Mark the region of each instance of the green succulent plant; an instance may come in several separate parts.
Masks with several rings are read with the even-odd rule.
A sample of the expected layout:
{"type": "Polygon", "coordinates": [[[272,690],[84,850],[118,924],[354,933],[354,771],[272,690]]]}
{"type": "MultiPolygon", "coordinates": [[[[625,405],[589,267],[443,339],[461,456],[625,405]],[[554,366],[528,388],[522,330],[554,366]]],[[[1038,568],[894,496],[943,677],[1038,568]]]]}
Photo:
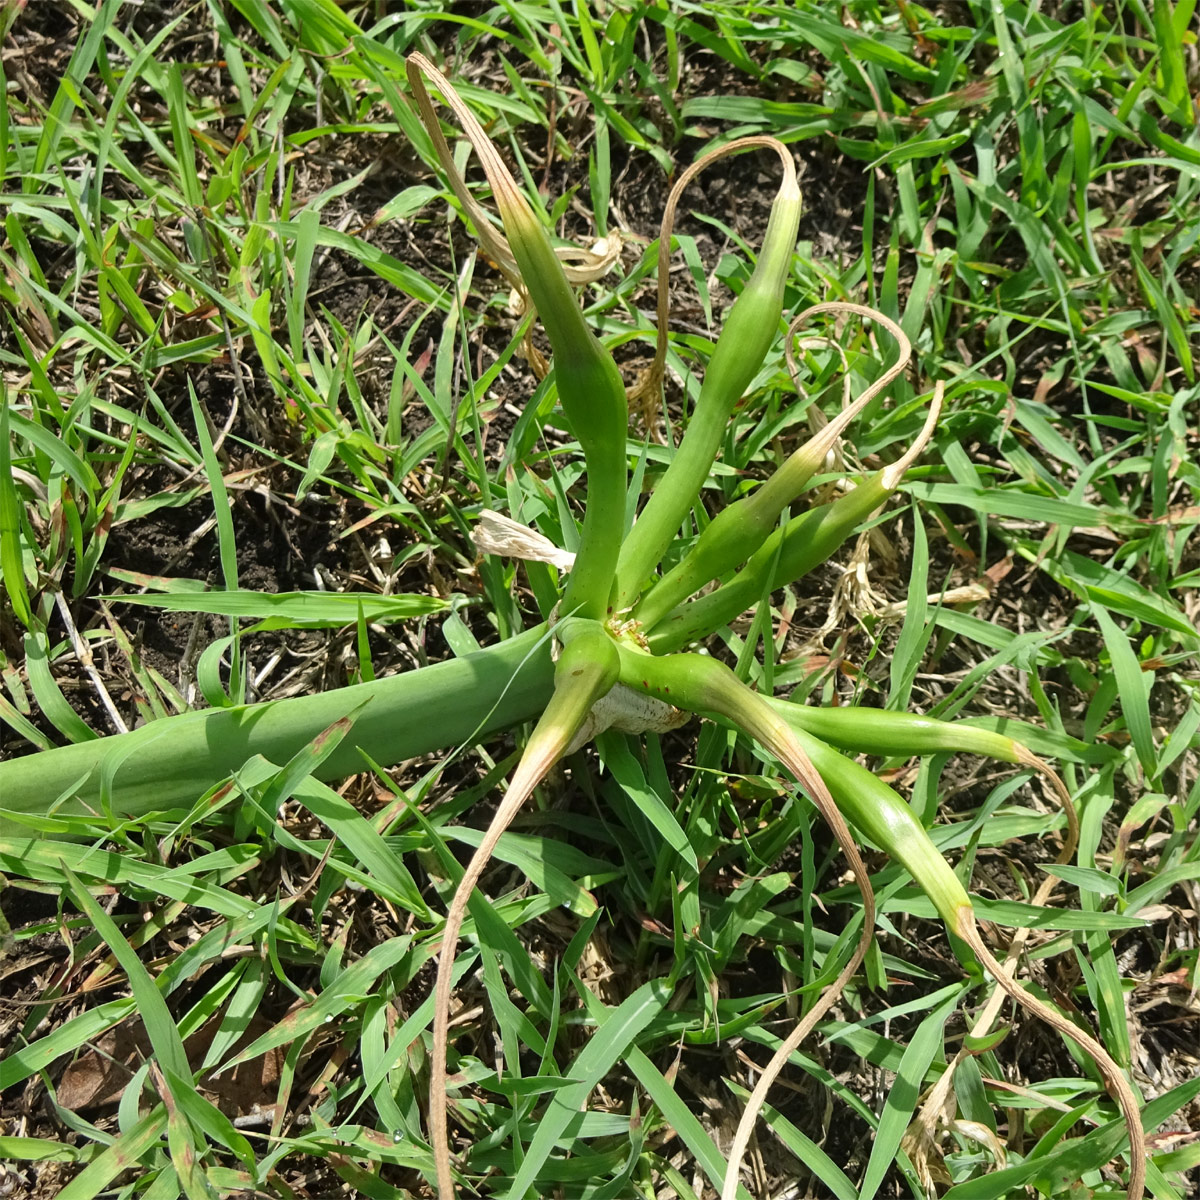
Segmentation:
{"type": "MultiPolygon", "coordinates": [[[[723,147],[682,174],[669,201],[660,243],[658,346],[654,365],[633,391],[654,409],[663,382],[671,221],[684,186],[715,156],[766,145],[777,151],[784,170],[756,265],[726,317],[680,445],[629,530],[628,397],[620,370],[587,321],[571,287],[589,272],[562,260],[538,215],[452,84],[421,54],[406,60],[411,91],[449,183],[490,257],[536,311],[552,350],[553,386],[585,460],[587,499],[578,541],[552,621],[456,661],[326,694],[170,718],[127,734],[0,764],[1,831],[9,840],[57,829],[83,806],[126,814],[194,800],[197,787],[218,782],[255,754],[283,763],[320,734],[335,729],[313,767],[317,778],[337,778],[361,767],[363,753],[381,765],[474,740],[537,717],[518,766],[448,905],[438,963],[428,1118],[440,1200],[457,1195],[448,1116],[447,1054],[456,947],[473,891],[501,836],[553,765],[608,727],[633,735],[677,727],[694,716],[722,721],[746,733],[789,773],[830,826],[863,895],[861,928],[840,969],[761,1072],[742,1114],[727,1160],[722,1197],[733,1200],[743,1155],[773,1079],[860,968],[873,936],[876,900],[853,830],[902,864],[935,905],[968,969],[990,973],[1000,988],[976,1028],[988,1025],[1006,995],[1076,1042],[1100,1070],[1129,1130],[1128,1196],[1140,1200],[1145,1182],[1145,1146],[1136,1094],[1100,1042],[1016,982],[1014,954],[1000,964],[981,935],[968,891],[913,812],[893,789],[843,753],[928,754],[954,751],[978,754],[1040,771],[1056,791],[1069,820],[1060,862],[1073,856],[1076,826],[1070,796],[1052,769],[1018,742],[1000,734],[897,712],[858,708],[825,709],[782,701],[756,692],[702,644],[774,589],[794,582],[831,557],[894,492],[933,434],[945,397],[941,381],[927,388],[929,412],[924,428],[898,460],[846,486],[837,497],[795,515],[791,512],[848,427],[907,367],[910,347],[902,329],[874,310],[842,302],[815,305],[790,322],[787,339],[816,313],[835,312],[873,321],[893,336],[899,353],[891,368],[757,487],[707,521],[675,564],[664,570],[666,554],[693,517],[734,411],[779,336],[802,203],[791,154],[771,138],[748,138],[723,147]],[[483,166],[503,229],[496,227],[463,181],[425,81],[430,80],[451,109],[483,166]],[[45,796],[62,798],[47,815],[45,796]]],[[[909,1135],[913,1155],[926,1153],[950,1077],[949,1071],[909,1135]]],[[[503,525],[484,542],[495,552],[532,553],[503,525]]],[[[527,1196],[534,1179],[519,1171],[509,1195],[527,1196]]]]}

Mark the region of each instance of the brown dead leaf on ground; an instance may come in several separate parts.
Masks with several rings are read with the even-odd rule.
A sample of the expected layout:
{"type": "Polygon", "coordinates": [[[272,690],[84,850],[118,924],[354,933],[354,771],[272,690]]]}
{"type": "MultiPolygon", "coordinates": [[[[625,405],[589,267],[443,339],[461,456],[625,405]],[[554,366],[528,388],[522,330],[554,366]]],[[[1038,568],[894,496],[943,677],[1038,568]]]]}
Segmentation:
{"type": "MultiPolygon", "coordinates": [[[[62,1107],[81,1114],[117,1104],[143,1062],[153,1053],[143,1024],[132,1019],[106,1032],[89,1050],[67,1066],[57,1086],[57,1099],[62,1107]]],[[[270,1105],[274,1101],[284,1057],[283,1049],[277,1048],[218,1075],[207,1074],[200,1079],[199,1092],[230,1118],[247,1115],[270,1105]]],[[[185,1050],[194,1070],[202,1062],[217,1031],[219,1023],[215,1019],[185,1042],[185,1050]]],[[[235,1049],[248,1044],[273,1027],[271,1021],[256,1014],[235,1049]]]]}

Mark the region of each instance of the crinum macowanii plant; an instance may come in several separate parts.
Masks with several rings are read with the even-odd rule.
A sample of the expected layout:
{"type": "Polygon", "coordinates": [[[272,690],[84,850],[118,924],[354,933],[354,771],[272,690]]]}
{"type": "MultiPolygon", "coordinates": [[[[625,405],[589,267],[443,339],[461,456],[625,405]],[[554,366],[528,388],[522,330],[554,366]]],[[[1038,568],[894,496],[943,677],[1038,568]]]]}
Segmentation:
{"type": "MultiPolygon", "coordinates": [[[[934,430],[944,397],[941,383],[934,387],[925,428],[902,457],[832,500],[794,517],[785,515],[830,454],[847,425],[904,370],[910,355],[908,340],[896,325],[875,311],[847,303],[818,304],[791,322],[789,343],[800,324],[821,311],[860,315],[889,330],[901,349],[895,365],[753,491],[708,521],[677,565],[660,574],[660,562],[695,509],[734,409],[777,338],[802,203],[791,155],[773,138],[750,138],[728,144],[684,172],[672,192],[659,245],[658,343],[654,366],[634,391],[656,403],[665,359],[670,228],[682,189],[711,158],[753,146],[769,146],[778,152],[784,171],[754,272],[725,317],[684,436],[628,534],[623,521],[629,483],[627,392],[619,369],[588,325],[543,225],[474,116],[442,74],[422,55],[408,58],[409,84],[448,181],[492,257],[537,313],[551,347],[557,398],[587,461],[587,502],[578,545],[556,613],[554,686],[498,809],[453,894],[443,932],[436,988],[429,1112],[439,1200],[456,1196],[448,1123],[447,1062],[453,967],[468,901],[501,836],[542,778],[564,756],[609,726],[631,734],[675,728],[694,715],[718,718],[743,731],[784,766],[828,823],[863,894],[862,930],[850,957],[762,1071],[745,1107],[729,1153],[721,1197],[733,1200],[747,1143],[773,1080],[859,968],[872,937],[876,907],[869,877],[846,820],[911,873],[953,934],[1000,987],[975,1029],[987,1029],[1006,995],[1076,1042],[1098,1065],[1129,1129],[1129,1197],[1143,1193],[1145,1146],[1135,1093],[1112,1058],[1095,1039],[1014,980],[1017,938],[1007,964],[998,963],[981,936],[969,895],[912,811],[890,787],[838,751],[912,755],[949,751],[972,752],[1034,768],[1050,781],[1069,818],[1061,862],[1073,856],[1076,824],[1069,796],[1053,771],[1020,744],[999,734],[889,711],[811,708],[760,696],[717,658],[684,650],[726,625],[771,590],[791,583],[828,558],[892,494],[934,430]],[[504,230],[496,231],[463,180],[442,131],[425,79],[453,111],[484,169],[504,230]]],[[[909,1133],[907,1145],[915,1161],[933,1155],[936,1126],[950,1087],[947,1072],[909,1133]]],[[[493,516],[480,540],[484,550],[540,557],[566,565],[562,550],[532,548],[493,516]]],[[[519,1175],[509,1195],[526,1195],[533,1181],[519,1175]]],[[[1052,878],[1034,900],[1045,901],[1052,878]]]]}
{"type": "MultiPolygon", "coordinates": [[[[1060,863],[1074,854],[1075,822],[1069,795],[1052,770],[1017,742],[996,732],[889,711],[799,705],[756,694],[718,659],[686,649],[717,634],[774,589],[789,585],[826,560],[885,503],[931,435],[942,403],[942,386],[934,385],[925,429],[900,458],[795,517],[790,511],[845,429],[906,368],[910,348],[902,331],[881,314],[845,302],[816,305],[790,322],[785,346],[809,318],[823,312],[863,317],[889,333],[900,349],[895,364],[760,485],[709,520],[692,520],[733,412],[778,337],[801,207],[794,166],[786,148],[766,137],[731,142],[682,173],[669,199],[659,246],[658,338],[654,366],[633,390],[648,408],[659,407],[666,346],[670,222],[684,186],[712,158],[757,145],[777,151],[784,171],[754,273],[727,314],[684,435],[627,536],[627,394],[619,371],[585,320],[570,284],[594,279],[615,254],[611,243],[593,255],[557,250],[470,111],[429,61],[415,54],[408,67],[412,89],[446,176],[490,256],[537,314],[549,339],[557,398],[586,459],[587,505],[574,558],[487,514],[476,538],[494,552],[543,557],[569,571],[552,630],[543,624],[465,657],[339,689],[233,708],[188,711],[134,730],[0,763],[0,840],[18,860],[25,845],[83,811],[109,818],[194,805],[199,791],[228,792],[238,771],[254,757],[282,764],[318,745],[313,776],[331,780],[362,771],[366,758],[381,766],[465,744],[541,714],[499,808],[451,899],[443,929],[436,991],[429,1120],[440,1200],[452,1200],[455,1188],[447,1109],[446,1053],[456,948],[468,900],[503,832],[547,769],[609,726],[630,733],[671,729],[697,714],[742,729],[790,773],[833,830],[863,896],[861,933],[846,962],[762,1071],[742,1113],[724,1171],[723,1199],[733,1200],[747,1143],[774,1077],[859,968],[872,935],[875,911],[870,882],[849,826],[902,865],[931,899],[971,971],[983,967],[1000,985],[971,1031],[982,1037],[1008,996],[1077,1043],[1101,1070],[1129,1132],[1128,1195],[1143,1195],[1146,1145],[1133,1089],[1100,1043],[1013,979],[1023,934],[1014,937],[1003,967],[983,941],[965,888],[906,803],[882,780],[840,752],[906,757],[944,752],[974,753],[1039,770],[1055,790],[1068,819],[1060,863]],[[432,78],[483,163],[505,230],[495,228],[459,175],[423,79],[432,78]],[[701,529],[675,566],[660,571],[666,550],[687,526],[701,529]]],[[[934,1086],[905,1143],[913,1165],[933,1168],[957,1058],[934,1086]]],[[[524,1166],[508,1194],[526,1197],[535,1182],[524,1166]]],[[[1055,881],[1051,876],[1032,899],[1043,905],[1055,881]]]]}

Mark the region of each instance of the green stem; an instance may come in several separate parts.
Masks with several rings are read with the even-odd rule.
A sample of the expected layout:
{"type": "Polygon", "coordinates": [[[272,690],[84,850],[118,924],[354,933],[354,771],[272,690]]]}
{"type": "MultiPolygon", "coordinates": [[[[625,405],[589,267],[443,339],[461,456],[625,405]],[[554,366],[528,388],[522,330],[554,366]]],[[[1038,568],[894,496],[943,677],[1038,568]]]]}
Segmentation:
{"type": "Polygon", "coordinates": [[[678,606],[648,632],[649,645],[656,655],[667,653],[707,636],[709,631],[720,628],[760,601],[764,594],[795,581],[829,558],[888,495],[875,476],[837,500],[796,517],[771,534],[741,570],[715,592],[678,606]]]}
{"type": "Polygon", "coordinates": [[[715,713],[748,732],[773,753],[788,752],[794,742],[812,767],[801,780],[816,802],[827,789],[831,799],[876,846],[905,865],[955,933],[960,907],[969,904],[967,893],[904,799],[878,778],[804,730],[800,722],[807,711],[795,705],[778,704],[751,691],[725,664],[705,655],[681,654],[660,658],[621,647],[621,682],[686,710],[715,713]]]}
{"type": "Polygon", "coordinates": [[[732,1142],[722,1196],[729,1200],[735,1196],[741,1160],[770,1086],[790,1056],[842,993],[862,962],[874,934],[875,899],[866,867],[850,832],[822,775],[793,731],[762,697],[750,690],[727,666],[707,656],[682,654],[660,659],[619,646],[622,683],[691,711],[714,713],[727,719],[761,744],[795,777],[828,824],[851,867],[863,896],[862,928],[855,949],[833,983],[826,987],[762,1072],[746,1106],[732,1142]]]}
{"type": "Polygon", "coordinates": [[[626,439],[628,419],[624,385],[614,361],[589,328],[540,217],[533,210],[482,127],[445,77],[419,52],[407,58],[407,76],[439,156],[478,225],[477,232],[486,245],[502,252],[457,174],[422,77],[432,78],[461,124],[484,169],[501,216],[513,262],[551,342],[559,400],[585,455],[589,495],[580,545],[564,599],[564,612],[598,620],[606,616],[623,532],[627,481],[626,439]]]}
{"type": "Polygon", "coordinates": [[[838,806],[855,828],[890,857],[901,863],[930,899],[951,932],[960,935],[961,909],[971,906],[967,891],[910,807],[897,792],[872,773],[806,731],[795,718],[798,707],[772,704],[772,708],[781,714],[825,781],[838,806]]]}
{"type": "Polygon", "coordinates": [[[993,731],[906,712],[856,707],[821,707],[797,704],[782,700],[770,700],[771,705],[796,729],[850,753],[863,753],[889,757],[905,757],[941,753],[971,753],[1010,763],[1024,762],[1028,752],[1010,737],[993,731]]]}
{"type": "Polygon", "coordinates": [[[598,620],[606,617],[621,545],[628,480],[626,445],[628,417],[623,381],[615,362],[590,329],[541,225],[509,229],[510,244],[553,349],[553,367],[560,403],[583,450],[587,467],[587,500],[580,543],[564,596],[563,612],[598,620]]]}
{"type": "Polygon", "coordinates": [[[785,509],[797,499],[808,482],[823,464],[848,424],[902,372],[911,354],[910,342],[901,329],[882,314],[864,306],[841,302],[831,302],[811,307],[792,321],[789,331],[789,365],[791,361],[791,333],[812,315],[824,312],[851,313],[872,318],[890,330],[900,346],[899,360],[856,400],[790,456],[756,491],[721,510],[703,531],[682,561],[645,594],[633,613],[645,628],[652,628],[675,607],[712,580],[722,576],[750,558],[771,534],[785,509]]]}
{"type": "MultiPolygon", "coordinates": [[[[798,734],[804,733],[847,752],[906,757],[942,753],[969,753],[1023,766],[1038,772],[1052,789],[1066,819],[1067,828],[1058,861],[1064,863],[1072,860],[1079,836],[1079,819],[1071,795],[1057,772],[1020,742],[994,731],[973,727],[958,721],[951,722],[904,712],[856,707],[821,708],[775,699],[767,700],[798,734]]],[[[851,815],[860,829],[867,828],[851,815]]]]}
{"type": "Polygon", "coordinates": [[[774,203],[755,272],[731,308],[708,365],[692,418],[676,453],[621,549],[614,602],[618,613],[632,605],[698,497],[725,434],[732,411],[760,368],[779,328],[784,294],[797,234],[801,205],[800,192],[788,157],[788,173],[774,203]]]}
{"type": "Polygon", "coordinates": [[[664,654],[705,636],[707,631],[719,628],[762,599],[764,593],[793,582],[829,558],[867,517],[893,493],[934,432],[942,407],[943,383],[936,385],[923,430],[899,460],[867,479],[848,494],[831,503],[792,519],[784,528],[773,531],[743,569],[717,591],[676,608],[648,632],[649,647],[657,654],[664,654]]]}

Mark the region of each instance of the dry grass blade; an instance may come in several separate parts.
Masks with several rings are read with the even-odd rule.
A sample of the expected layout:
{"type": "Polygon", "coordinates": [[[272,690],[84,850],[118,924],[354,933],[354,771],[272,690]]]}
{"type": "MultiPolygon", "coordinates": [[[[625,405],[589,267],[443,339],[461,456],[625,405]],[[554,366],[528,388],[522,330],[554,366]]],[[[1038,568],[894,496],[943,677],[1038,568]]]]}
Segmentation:
{"type": "Polygon", "coordinates": [[[436,980],[429,1110],[429,1130],[436,1166],[439,1200],[454,1200],[455,1192],[448,1129],[447,1060],[453,968],[461,929],[471,894],[492,856],[498,842],[534,789],[561,755],[550,750],[539,755],[525,754],[480,844],[472,856],[451,901],[443,929],[436,980]]]}
{"type": "MultiPolygon", "coordinates": [[[[1062,865],[1072,861],[1079,841],[1080,830],[1078,813],[1070,793],[1060,775],[1045,761],[1018,742],[1015,746],[1016,757],[1020,763],[1037,771],[1051,788],[1067,820],[1067,834],[1062,848],[1056,859],[1057,864],[1062,865]]],[[[1052,890],[1054,880],[1050,882],[1052,890]]]]}
{"type": "MultiPolygon", "coordinates": [[[[722,1200],[732,1200],[736,1193],[741,1161],[771,1085],[791,1056],[826,1012],[832,1007],[863,960],[873,935],[875,902],[867,871],[849,829],[820,775],[785,723],[773,721],[767,729],[754,729],[754,734],[800,781],[827,822],[850,864],[864,897],[864,930],[851,958],[838,977],[822,994],[814,1006],[777,1050],[750,1095],[730,1148],[727,1172],[722,1191],[722,1200]]],[[[931,437],[941,413],[945,387],[940,380],[936,385],[926,422],[921,432],[904,456],[885,471],[885,487],[894,488],[931,437]]],[[[898,373],[893,367],[893,373],[876,386],[875,395],[898,373]]],[[[907,349],[907,339],[900,334],[902,349],[907,349]]],[[[906,359],[903,353],[899,366],[901,370],[906,359]]]]}
{"type": "MultiPolygon", "coordinates": [[[[1144,1194],[1147,1150],[1137,1097],[1115,1061],[1101,1043],[1053,1007],[1041,1001],[1017,983],[1014,969],[1029,931],[1020,930],[1013,940],[1003,965],[992,954],[982,938],[972,910],[962,908],[955,932],[964,940],[997,983],[997,990],[973,1027],[972,1037],[985,1036],[995,1018],[1005,995],[1064,1036],[1074,1041],[1097,1065],[1127,1127],[1130,1145],[1130,1172],[1127,1193],[1128,1200],[1140,1200],[1144,1194]]],[[[922,1162],[918,1165],[930,1176],[930,1156],[936,1152],[934,1133],[938,1120],[947,1109],[954,1068],[967,1052],[961,1051],[925,1102],[921,1114],[906,1136],[907,1145],[922,1162]]],[[[1056,862],[1063,864],[1073,859],[1078,839],[1078,819],[1071,798],[1061,779],[1048,765],[1024,748],[1018,750],[1019,761],[1041,772],[1050,783],[1067,816],[1068,833],[1056,862]]],[[[1032,901],[1036,905],[1044,905],[1057,882],[1053,876],[1041,884],[1032,901]]]]}
{"type": "MultiPolygon", "coordinates": [[[[441,128],[432,100],[422,78],[422,73],[431,79],[459,122],[465,135],[481,161],[489,182],[497,193],[509,186],[516,192],[516,184],[484,129],[444,75],[422,54],[414,53],[407,58],[409,82],[424,124],[431,138],[441,167],[455,195],[469,216],[486,254],[492,259],[513,288],[528,302],[528,295],[509,242],[475,198],[458,168],[441,128]]],[[[602,278],[620,257],[621,241],[620,236],[610,235],[590,249],[576,246],[555,248],[569,282],[576,284],[590,283],[602,278]]]]}
{"type": "Polygon", "coordinates": [[[913,465],[932,437],[941,415],[944,401],[944,382],[939,380],[935,386],[926,420],[919,434],[910,447],[900,459],[886,467],[879,475],[880,484],[885,491],[892,492],[898,487],[909,467],[913,465]]]}
{"type": "Polygon", "coordinates": [[[432,140],[439,162],[454,193],[470,217],[481,245],[511,285],[519,291],[523,287],[515,258],[504,235],[497,230],[485,210],[479,205],[458,169],[452,152],[441,130],[441,124],[422,78],[422,73],[431,79],[458,120],[468,140],[478,156],[493,187],[497,187],[496,179],[503,178],[515,190],[515,184],[487,135],[473,114],[438,68],[420,53],[413,53],[407,60],[408,79],[424,125],[432,140]]]}

